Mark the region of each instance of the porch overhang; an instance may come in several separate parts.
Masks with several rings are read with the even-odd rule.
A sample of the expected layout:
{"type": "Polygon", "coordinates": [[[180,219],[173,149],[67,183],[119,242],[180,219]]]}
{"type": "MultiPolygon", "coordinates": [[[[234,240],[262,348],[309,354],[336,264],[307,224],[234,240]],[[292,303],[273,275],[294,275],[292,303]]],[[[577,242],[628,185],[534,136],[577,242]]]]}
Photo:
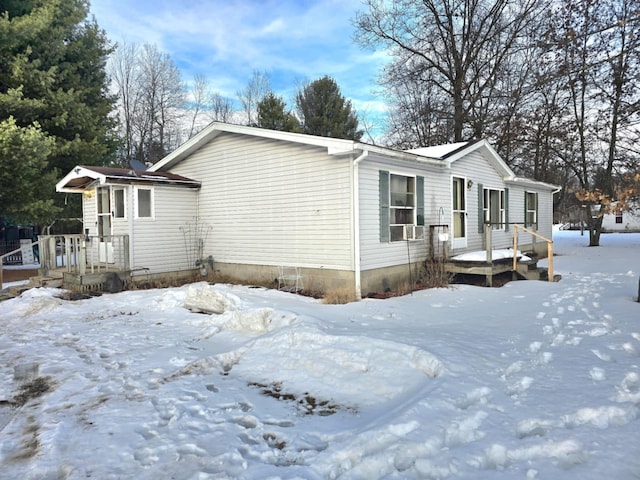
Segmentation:
{"type": "Polygon", "coordinates": [[[182,176],[164,172],[158,172],[140,171],[129,169],[105,167],[93,167],[77,166],[56,184],[56,191],[63,193],[82,193],[98,186],[118,184],[138,184],[155,185],[159,184],[185,187],[190,188],[200,188],[200,182],[182,176]]]}

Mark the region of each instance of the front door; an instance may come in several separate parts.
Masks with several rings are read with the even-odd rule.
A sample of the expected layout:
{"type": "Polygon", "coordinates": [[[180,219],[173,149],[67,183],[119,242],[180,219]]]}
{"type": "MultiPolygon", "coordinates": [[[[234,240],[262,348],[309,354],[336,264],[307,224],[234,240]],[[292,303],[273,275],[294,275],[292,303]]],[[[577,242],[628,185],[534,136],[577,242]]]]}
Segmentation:
{"type": "Polygon", "coordinates": [[[112,237],[112,223],[111,200],[111,191],[110,187],[98,187],[97,192],[98,234],[99,238],[99,262],[114,263],[114,255],[112,237]]]}
{"type": "Polygon", "coordinates": [[[452,207],[453,225],[453,235],[452,248],[465,248],[467,245],[467,237],[466,233],[467,229],[467,220],[466,201],[465,178],[457,177],[453,177],[452,186],[452,207]]]}

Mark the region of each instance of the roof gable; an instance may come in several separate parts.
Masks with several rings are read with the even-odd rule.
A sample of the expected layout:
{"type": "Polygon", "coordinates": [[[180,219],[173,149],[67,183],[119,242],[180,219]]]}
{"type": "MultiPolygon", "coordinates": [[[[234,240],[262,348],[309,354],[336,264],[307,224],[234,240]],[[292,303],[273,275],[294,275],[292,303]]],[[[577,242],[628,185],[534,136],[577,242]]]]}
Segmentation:
{"type": "Polygon", "coordinates": [[[223,132],[234,133],[256,137],[265,138],[321,147],[326,149],[329,155],[343,155],[353,153],[359,149],[359,143],[351,140],[340,139],[297,133],[278,131],[254,127],[217,122],[213,122],[189,140],[147,170],[152,171],[168,170],[181,161],[213,140],[223,132]]]}
{"type": "Polygon", "coordinates": [[[410,150],[407,152],[428,156],[433,156],[450,164],[466,156],[475,151],[479,151],[483,156],[496,170],[501,177],[506,180],[515,179],[514,173],[485,139],[481,139],[465,142],[460,142],[449,144],[430,147],[426,147],[410,150]]]}

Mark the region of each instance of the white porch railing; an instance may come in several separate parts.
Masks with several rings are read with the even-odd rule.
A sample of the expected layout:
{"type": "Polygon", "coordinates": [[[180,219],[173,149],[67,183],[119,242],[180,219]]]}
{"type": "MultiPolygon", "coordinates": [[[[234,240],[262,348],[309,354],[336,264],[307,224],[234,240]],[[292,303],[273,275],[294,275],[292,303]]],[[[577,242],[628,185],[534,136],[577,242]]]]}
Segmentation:
{"type": "Polygon", "coordinates": [[[129,248],[129,235],[102,236],[104,237],[75,234],[73,235],[44,235],[39,237],[40,243],[40,261],[41,269],[45,274],[49,271],[63,268],[67,272],[78,274],[97,273],[105,271],[126,270],[130,269],[129,248]]]}

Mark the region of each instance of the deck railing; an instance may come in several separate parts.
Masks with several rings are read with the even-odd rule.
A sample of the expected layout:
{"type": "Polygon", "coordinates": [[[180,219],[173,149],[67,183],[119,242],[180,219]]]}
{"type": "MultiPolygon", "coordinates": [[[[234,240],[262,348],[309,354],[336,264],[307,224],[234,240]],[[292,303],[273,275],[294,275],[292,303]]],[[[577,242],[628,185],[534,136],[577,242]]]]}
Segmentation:
{"type": "Polygon", "coordinates": [[[548,281],[552,282],[554,281],[553,266],[553,241],[543,236],[532,230],[526,228],[520,225],[515,224],[514,227],[514,237],[513,250],[514,254],[513,259],[513,270],[516,271],[517,267],[517,258],[516,254],[518,246],[518,231],[521,230],[532,235],[532,239],[539,238],[547,243],[548,271],[548,281]]]}
{"type": "Polygon", "coordinates": [[[22,253],[24,250],[24,248],[32,248],[38,246],[40,243],[40,241],[36,241],[28,244],[29,245],[23,245],[16,249],[0,255],[0,290],[4,289],[3,288],[3,266],[5,259],[15,259],[19,255],[22,262],[22,253]]]}
{"type": "Polygon", "coordinates": [[[94,273],[117,270],[126,270],[130,269],[129,252],[129,235],[99,236],[88,236],[80,234],[72,235],[50,235],[40,236],[40,259],[41,269],[45,274],[49,271],[62,268],[67,272],[78,274],[94,273]]]}

